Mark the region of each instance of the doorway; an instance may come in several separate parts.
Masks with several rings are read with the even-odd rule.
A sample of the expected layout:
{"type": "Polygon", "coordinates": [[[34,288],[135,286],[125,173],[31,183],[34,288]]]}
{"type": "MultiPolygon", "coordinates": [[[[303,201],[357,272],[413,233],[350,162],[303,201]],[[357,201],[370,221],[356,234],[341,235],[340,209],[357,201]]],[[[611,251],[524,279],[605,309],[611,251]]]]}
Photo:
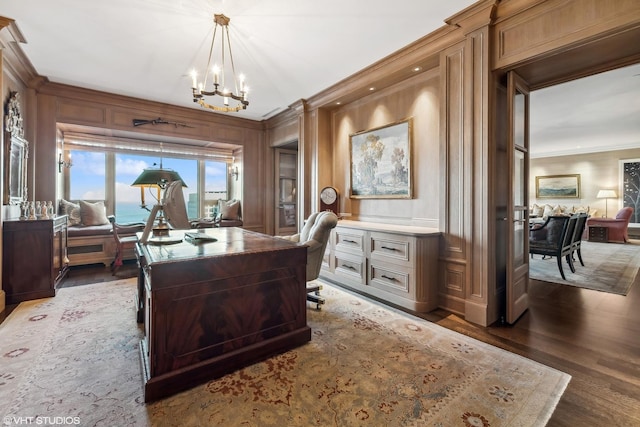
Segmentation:
{"type": "MultiPolygon", "coordinates": [[[[640,112],[638,93],[640,89],[640,67],[635,60],[611,59],[595,64],[592,58],[594,52],[589,50],[589,46],[584,46],[563,57],[558,55],[533,62],[515,69],[516,74],[523,76],[522,80],[524,85],[529,86],[532,94],[532,121],[537,107],[550,111],[552,106],[560,104],[557,100],[543,103],[536,99],[536,91],[541,90],[540,94],[545,94],[542,90],[546,88],[550,91],[564,83],[572,82],[590,76],[603,78],[604,72],[621,72],[627,74],[628,82],[618,94],[622,96],[629,92],[635,92],[629,100],[616,103],[601,94],[601,99],[611,103],[604,111],[610,113],[613,108],[622,107],[620,115],[626,117],[628,113],[637,118],[640,112]],[[590,58],[590,61],[578,61],[578,57],[590,58]],[[588,67],[580,68],[584,63],[592,64],[588,67]],[[635,85],[632,79],[637,79],[635,85]]],[[[518,265],[510,263],[512,234],[506,231],[510,228],[497,226],[496,231],[496,246],[497,252],[496,263],[498,283],[497,292],[504,295],[501,299],[504,303],[503,316],[509,317],[509,313],[520,313],[522,301],[509,296],[509,290],[522,288],[521,275],[517,274],[518,265]],[[504,281],[504,289],[499,281],[501,276],[504,281]]],[[[578,99],[565,96],[566,100],[574,107],[567,107],[551,116],[565,127],[570,128],[568,120],[574,118],[586,119],[579,113],[579,109],[590,107],[586,101],[577,106],[578,99]]],[[[535,177],[536,171],[531,169],[531,163],[527,155],[523,168],[532,171],[526,198],[523,203],[529,207],[533,199],[528,196],[535,195],[535,177]]],[[[498,205],[497,218],[509,218],[508,211],[510,203],[498,205]]],[[[536,125],[534,120],[531,127],[532,136],[531,150],[536,151],[536,125]]],[[[512,175],[512,181],[503,190],[512,195],[518,182],[512,175]]],[[[584,91],[597,98],[598,91],[591,85],[584,91]]],[[[593,112],[588,124],[593,125],[598,109],[591,105],[593,112]]],[[[510,117],[509,109],[498,106],[497,111],[503,111],[508,121],[510,117]]],[[[630,134],[640,135],[637,120],[631,121],[636,127],[630,134]]],[[[501,156],[512,157],[507,152],[497,153],[498,163],[501,156]]],[[[518,319],[511,316],[506,322],[513,323],[518,319]]],[[[503,88],[497,87],[498,99],[501,95],[503,88]]],[[[623,129],[628,132],[628,126],[617,125],[619,129],[623,129]]],[[[639,145],[637,139],[627,143],[639,145]]],[[[605,146],[612,147],[611,142],[607,142],[605,146]]],[[[495,185],[500,186],[499,182],[495,185]]]]}

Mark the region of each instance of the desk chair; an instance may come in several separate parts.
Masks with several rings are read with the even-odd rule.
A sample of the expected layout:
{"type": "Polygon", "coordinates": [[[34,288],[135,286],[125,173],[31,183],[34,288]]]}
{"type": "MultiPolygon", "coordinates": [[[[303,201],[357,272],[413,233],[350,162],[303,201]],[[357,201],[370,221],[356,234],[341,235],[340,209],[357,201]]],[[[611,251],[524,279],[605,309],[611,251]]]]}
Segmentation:
{"type": "Polygon", "coordinates": [[[316,308],[320,310],[320,305],[324,304],[325,300],[318,294],[322,287],[316,283],[308,283],[318,279],[326,247],[332,230],[337,224],[338,218],[332,211],[324,211],[314,213],[310,215],[300,233],[290,236],[280,236],[285,239],[307,247],[307,264],[306,268],[307,292],[307,300],[316,304],[316,308]]]}
{"type": "Polygon", "coordinates": [[[172,229],[176,229],[183,230],[197,228],[212,228],[216,226],[218,222],[210,220],[204,219],[189,220],[183,192],[182,181],[178,180],[170,182],[165,190],[163,198],[163,212],[166,220],[172,229]]]}

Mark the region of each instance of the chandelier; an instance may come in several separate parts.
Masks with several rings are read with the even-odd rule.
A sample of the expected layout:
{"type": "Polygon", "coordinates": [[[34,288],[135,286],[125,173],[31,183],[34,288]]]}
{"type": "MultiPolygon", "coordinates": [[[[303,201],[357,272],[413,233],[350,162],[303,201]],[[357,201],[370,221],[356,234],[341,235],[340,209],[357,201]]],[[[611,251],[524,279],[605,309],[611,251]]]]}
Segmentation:
{"type": "Polygon", "coordinates": [[[229,18],[222,14],[214,14],[215,25],[206,69],[203,75],[203,80],[199,82],[197,70],[191,71],[192,82],[193,100],[203,107],[222,112],[237,112],[247,107],[249,103],[247,99],[248,88],[245,84],[245,77],[241,73],[237,79],[233,58],[229,33],[229,18]],[[219,26],[221,34],[218,53],[220,61],[220,65],[215,61],[214,54],[217,33],[219,26]],[[217,97],[218,103],[208,103],[204,97],[217,97]],[[233,91],[227,86],[232,84],[233,91]]]}

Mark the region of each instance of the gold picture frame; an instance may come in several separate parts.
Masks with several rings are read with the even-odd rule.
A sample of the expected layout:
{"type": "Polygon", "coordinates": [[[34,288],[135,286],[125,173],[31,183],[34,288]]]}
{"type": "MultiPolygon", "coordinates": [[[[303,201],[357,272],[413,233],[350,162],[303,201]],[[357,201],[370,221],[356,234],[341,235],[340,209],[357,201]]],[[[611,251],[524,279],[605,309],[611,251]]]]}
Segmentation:
{"type": "Polygon", "coordinates": [[[568,198],[580,198],[580,174],[568,174],[564,175],[536,176],[536,198],[551,198],[555,199],[568,198]]]}
{"type": "Polygon", "coordinates": [[[351,198],[401,198],[408,199],[412,198],[411,154],[412,140],[412,119],[402,121],[350,135],[350,177],[351,198]]]}

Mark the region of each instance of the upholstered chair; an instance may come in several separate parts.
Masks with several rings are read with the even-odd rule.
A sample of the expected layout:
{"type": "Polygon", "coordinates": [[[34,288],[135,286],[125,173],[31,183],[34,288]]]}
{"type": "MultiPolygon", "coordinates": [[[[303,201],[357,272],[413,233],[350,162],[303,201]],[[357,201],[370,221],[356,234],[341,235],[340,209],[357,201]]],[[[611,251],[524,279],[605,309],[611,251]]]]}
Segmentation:
{"type": "Polygon", "coordinates": [[[633,214],[634,210],[632,207],[625,207],[618,211],[615,218],[589,218],[587,221],[587,227],[596,226],[608,228],[608,241],[611,242],[627,243],[629,239],[628,234],[628,225],[633,214]]]}
{"type": "Polygon", "coordinates": [[[316,303],[318,308],[320,304],[324,304],[324,300],[318,294],[321,287],[315,284],[308,283],[318,278],[326,248],[332,230],[337,224],[338,218],[332,211],[323,211],[311,214],[306,220],[303,228],[300,233],[290,236],[279,236],[285,239],[307,247],[307,258],[306,273],[308,300],[316,303]],[[311,295],[312,291],[315,294],[311,295]]]}
{"type": "Polygon", "coordinates": [[[219,214],[217,220],[217,225],[220,227],[243,227],[243,222],[241,214],[241,205],[239,200],[231,200],[227,201],[223,200],[218,201],[219,214]]]}
{"type": "Polygon", "coordinates": [[[530,231],[529,248],[529,252],[532,256],[536,254],[545,256],[556,257],[558,269],[561,275],[562,279],[566,280],[562,262],[564,257],[572,272],[575,273],[575,269],[572,257],[573,249],[572,245],[574,233],[578,218],[578,215],[568,216],[558,215],[560,216],[549,216],[547,222],[540,227],[530,231]]]}

